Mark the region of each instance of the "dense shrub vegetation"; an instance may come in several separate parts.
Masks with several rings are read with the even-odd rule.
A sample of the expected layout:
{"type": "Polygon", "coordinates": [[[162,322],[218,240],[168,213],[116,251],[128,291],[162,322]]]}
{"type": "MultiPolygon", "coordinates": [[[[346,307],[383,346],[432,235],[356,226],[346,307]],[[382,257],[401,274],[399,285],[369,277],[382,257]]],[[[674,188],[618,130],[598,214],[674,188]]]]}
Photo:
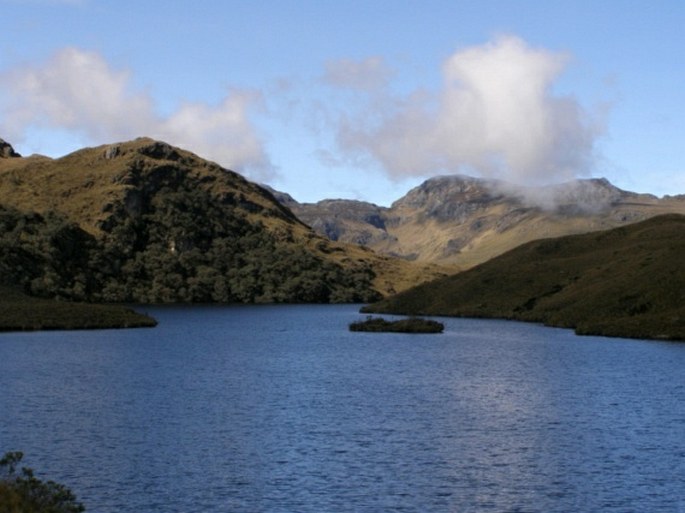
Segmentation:
{"type": "Polygon", "coordinates": [[[43,481],[35,477],[33,470],[27,467],[17,468],[23,457],[22,452],[8,452],[0,461],[0,512],[5,513],[80,513],[86,510],[82,503],[77,501],[75,495],[65,486],[53,481],[43,481]]]}
{"type": "MultiPolygon", "coordinates": [[[[181,302],[362,302],[379,298],[370,287],[374,275],[370,267],[360,264],[355,268],[346,268],[317,256],[302,246],[289,241],[286,233],[280,241],[257,221],[251,221],[243,210],[224,203],[219,207],[215,198],[203,189],[192,189],[181,184],[139,199],[135,211],[120,205],[103,227],[103,235],[97,238],[56,214],[37,215],[0,207],[0,279],[3,284],[18,286],[30,295],[81,301],[158,303],[181,302]]],[[[225,198],[224,202],[238,202],[241,198],[225,198]]]]}
{"type": "Polygon", "coordinates": [[[366,320],[354,322],[349,325],[350,331],[363,332],[389,332],[412,333],[441,333],[444,329],[444,325],[437,321],[415,317],[393,321],[388,321],[382,318],[376,318],[369,316],[366,320]]]}

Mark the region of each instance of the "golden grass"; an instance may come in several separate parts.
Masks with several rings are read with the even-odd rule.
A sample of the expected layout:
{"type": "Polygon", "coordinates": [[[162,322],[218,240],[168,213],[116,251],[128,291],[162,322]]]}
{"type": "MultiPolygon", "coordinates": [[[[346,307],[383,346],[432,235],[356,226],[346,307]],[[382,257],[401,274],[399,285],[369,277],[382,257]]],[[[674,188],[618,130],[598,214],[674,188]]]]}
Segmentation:
{"type": "Polygon", "coordinates": [[[525,208],[512,202],[494,201],[489,204],[484,203],[467,216],[459,219],[442,220],[431,217],[420,207],[411,207],[404,204],[398,207],[393,207],[386,212],[387,218],[395,220],[385,226],[391,238],[371,242],[368,247],[382,254],[396,254],[422,262],[428,262],[465,269],[475,266],[525,243],[538,239],[593,232],[626,225],[660,215],[671,213],[685,214],[685,199],[681,197],[659,199],[649,195],[633,195],[624,201],[620,201],[603,211],[592,213],[562,213],[532,208],[525,208]],[[460,248],[450,250],[450,245],[456,245],[460,248]]]}
{"type": "Polygon", "coordinates": [[[375,276],[373,287],[384,296],[456,270],[454,266],[443,267],[423,264],[415,264],[378,255],[369,250],[348,244],[333,243],[315,234],[276,201],[267,191],[237,174],[205,160],[192,153],[146,138],[132,141],[83,149],[58,159],[39,157],[0,159],[0,204],[23,211],[56,212],[96,237],[104,236],[102,226],[135,194],[140,194],[160,186],[158,182],[166,180],[164,173],[173,176],[183,175],[192,185],[208,191],[214,198],[231,197],[247,220],[251,223],[261,225],[279,241],[306,247],[314,255],[349,268],[371,268],[375,276]]]}

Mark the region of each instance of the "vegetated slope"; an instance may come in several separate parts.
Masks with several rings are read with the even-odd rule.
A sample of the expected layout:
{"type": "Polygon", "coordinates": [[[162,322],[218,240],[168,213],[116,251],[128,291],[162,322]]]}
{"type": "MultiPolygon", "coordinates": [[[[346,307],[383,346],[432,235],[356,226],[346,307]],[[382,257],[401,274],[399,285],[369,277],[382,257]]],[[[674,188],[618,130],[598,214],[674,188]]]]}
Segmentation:
{"type": "Polygon", "coordinates": [[[123,306],[60,301],[52,299],[45,299],[29,296],[13,287],[0,285],[0,331],[52,330],[97,329],[145,327],[154,327],[157,323],[154,319],[123,306]]]}
{"type": "Polygon", "coordinates": [[[338,302],[367,301],[438,275],[438,272],[374,254],[371,250],[332,242],[315,234],[266,190],[236,174],[191,153],[151,139],[143,138],[129,142],[84,149],[56,160],[38,156],[22,158],[6,150],[0,160],[0,205],[4,205],[0,230],[0,252],[4,252],[5,282],[16,285],[33,295],[99,302],[338,302]]]}
{"type": "Polygon", "coordinates": [[[440,315],[474,317],[494,317],[539,322],[554,326],[573,328],[580,334],[594,334],[625,337],[685,340],[685,216],[673,214],[655,217],[632,225],[594,233],[534,241],[462,273],[414,288],[367,307],[364,311],[422,315],[440,315]]]}
{"type": "Polygon", "coordinates": [[[380,253],[417,261],[438,263],[465,269],[486,261],[521,244],[532,240],[601,230],[628,224],[666,213],[685,213],[685,196],[659,198],[646,194],[638,194],[618,189],[603,179],[578,180],[563,184],[543,187],[523,187],[496,180],[486,180],[456,175],[431,178],[410,191],[387,208],[363,202],[346,200],[326,200],[313,204],[300,204],[287,195],[276,194],[297,216],[321,234],[335,240],[363,244],[380,253]]]}
{"type": "Polygon", "coordinates": [[[54,215],[22,214],[17,211],[0,206],[0,331],[12,331],[46,329],[63,329],[145,327],[155,326],[156,322],[151,318],[137,313],[125,307],[68,302],[29,296],[24,291],[53,298],[58,297],[85,297],[85,290],[82,284],[93,280],[87,276],[90,253],[96,246],[94,238],[73,225],[54,215]]]}

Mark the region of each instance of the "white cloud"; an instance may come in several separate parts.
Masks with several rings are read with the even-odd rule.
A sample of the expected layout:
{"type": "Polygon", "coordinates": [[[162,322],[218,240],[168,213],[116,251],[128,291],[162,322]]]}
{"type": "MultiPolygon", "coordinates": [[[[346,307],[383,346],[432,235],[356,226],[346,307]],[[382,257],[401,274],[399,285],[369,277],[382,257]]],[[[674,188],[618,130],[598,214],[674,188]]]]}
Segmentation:
{"type": "Polygon", "coordinates": [[[13,70],[0,76],[0,82],[10,99],[3,110],[3,128],[17,137],[30,125],[51,126],[80,132],[95,141],[110,138],[120,139],[130,135],[131,130],[143,130],[142,135],[155,124],[154,110],[151,98],[144,94],[129,92],[128,87],[130,77],[127,71],[113,71],[99,54],[68,48],[57,53],[44,67],[26,67],[13,70]]]}
{"type": "Polygon", "coordinates": [[[260,102],[260,94],[248,91],[233,90],[219,105],[214,106],[201,103],[188,103],[182,106],[172,115],[151,132],[154,137],[166,140],[192,150],[194,152],[222,163],[228,167],[247,170],[254,179],[265,180],[273,176],[273,168],[263,148],[262,143],[249,121],[249,110],[255,104],[260,102]]]}
{"type": "Polygon", "coordinates": [[[444,63],[442,88],[437,95],[419,91],[404,98],[378,101],[360,115],[341,117],[338,127],[338,140],[341,150],[352,158],[364,155],[372,157],[391,175],[400,176],[463,172],[530,184],[556,182],[587,174],[595,161],[595,143],[600,131],[592,118],[573,97],[554,95],[552,85],[566,65],[567,59],[565,55],[532,48],[519,38],[507,35],[484,45],[458,51],[444,63]]]}
{"type": "Polygon", "coordinates": [[[188,148],[204,157],[217,161],[227,167],[252,174],[256,178],[263,179],[268,178],[273,169],[249,116],[250,110],[259,100],[259,95],[245,91],[230,91],[219,105],[196,103],[185,104],[167,117],[157,115],[152,97],[144,92],[132,90],[130,73],[125,70],[114,70],[100,54],[67,47],[58,52],[45,65],[22,67],[0,74],[0,83],[5,101],[0,104],[0,129],[8,140],[21,141],[29,129],[33,127],[71,131],[82,135],[92,143],[110,142],[148,136],[188,148]]]}

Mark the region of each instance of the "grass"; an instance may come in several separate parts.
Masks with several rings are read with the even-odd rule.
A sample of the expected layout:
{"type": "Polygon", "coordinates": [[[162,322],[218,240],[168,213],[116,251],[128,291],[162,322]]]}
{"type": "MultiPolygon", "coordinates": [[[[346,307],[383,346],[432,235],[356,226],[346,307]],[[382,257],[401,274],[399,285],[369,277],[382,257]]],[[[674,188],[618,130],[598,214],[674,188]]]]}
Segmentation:
{"type": "Polygon", "coordinates": [[[130,328],[139,327],[154,327],[158,323],[150,317],[136,312],[126,306],[78,303],[36,298],[25,295],[10,287],[0,286],[0,331],[21,331],[130,328]]]}
{"type": "Polygon", "coordinates": [[[673,340],[685,340],[685,240],[685,216],[672,214],[652,218],[646,221],[606,231],[536,241],[526,244],[467,271],[414,288],[367,307],[363,311],[418,315],[437,315],[502,318],[544,323],[548,325],[575,329],[577,333],[622,337],[673,340]]]}

